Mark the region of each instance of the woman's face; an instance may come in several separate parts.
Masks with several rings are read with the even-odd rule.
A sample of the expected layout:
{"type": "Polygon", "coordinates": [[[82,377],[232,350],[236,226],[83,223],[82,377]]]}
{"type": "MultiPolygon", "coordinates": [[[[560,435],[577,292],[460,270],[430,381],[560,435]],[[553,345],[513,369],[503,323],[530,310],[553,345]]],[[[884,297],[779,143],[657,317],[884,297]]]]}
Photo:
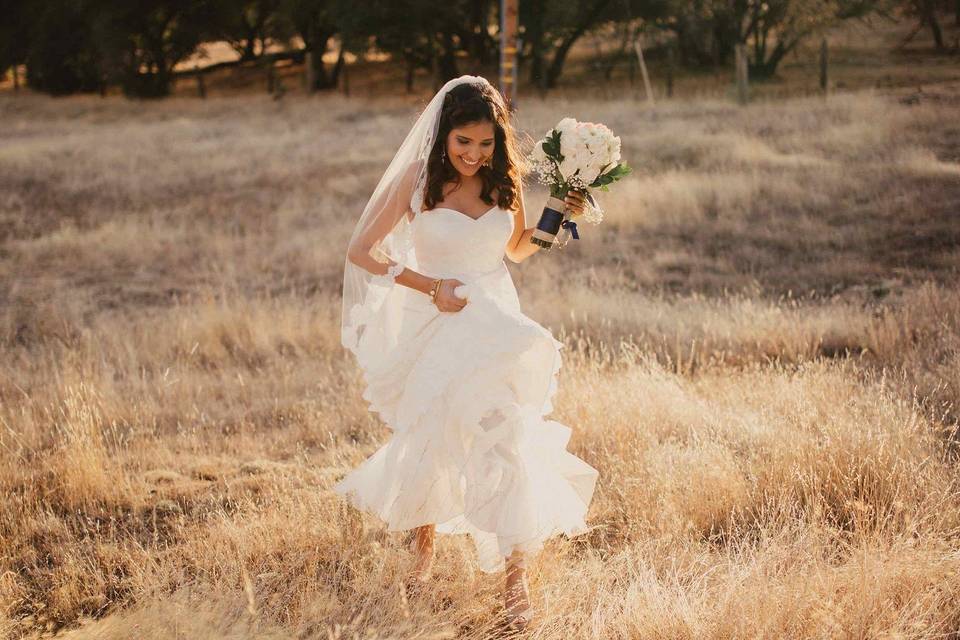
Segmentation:
{"type": "Polygon", "coordinates": [[[453,128],[449,133],[446,142],[446,152],[448,158],[458,172],[466,177],[476,174],[480,167],[494,154],[495,146],[495,132],[493,123],[485,120],[453,128]]]}

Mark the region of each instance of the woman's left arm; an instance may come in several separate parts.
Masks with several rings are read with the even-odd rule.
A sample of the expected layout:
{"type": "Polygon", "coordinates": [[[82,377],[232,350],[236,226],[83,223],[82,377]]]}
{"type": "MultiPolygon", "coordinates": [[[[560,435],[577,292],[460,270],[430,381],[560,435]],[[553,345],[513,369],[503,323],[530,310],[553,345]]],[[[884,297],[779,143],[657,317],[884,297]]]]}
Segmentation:
{"type": "MultiPolygon", "coordinates": [[[[522,185],[518,184],[518,209],[513,212],[513,231],[507,243],[506,256],[513,262],[517,263],[521,262],[541,249],[541,245],[529,241],[536,227],[526,228],[525,223],[525,211],[522,185]]],[[[566,197],[567,208],[574,217],[584,212],[586,201],[585,196],[576,191],[570,190],[566,197]]]]}

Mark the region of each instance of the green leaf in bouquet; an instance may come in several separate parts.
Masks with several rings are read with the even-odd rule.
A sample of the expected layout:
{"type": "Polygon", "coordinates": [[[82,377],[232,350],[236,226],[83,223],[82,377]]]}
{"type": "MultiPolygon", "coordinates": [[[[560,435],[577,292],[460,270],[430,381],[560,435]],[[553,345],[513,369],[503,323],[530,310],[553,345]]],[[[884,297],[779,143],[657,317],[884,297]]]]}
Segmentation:
{"type": "Polygon", "coordinates": [[[597,178],[589,186],[594,188],[601,187],[608,185],[617,180],[629,174],[633,170],[625,163],[621,163],[616,165],[607,171],[597,176],[597,178]]]}
{"type": "Polygon", "coordinates": [[[610,170],[606,175],[610,176],[613,180],[617,180],[624,177],[632,172],[632,169],[625,163],[620,163],[610,170]]]}
{"type": "Polygon", "coordinates": [[[546,138],[543,143],[543,148],[545,153],[559,162],[563,162],[563,157],[560,151],[560,132],[553,130],[546,138]]]}

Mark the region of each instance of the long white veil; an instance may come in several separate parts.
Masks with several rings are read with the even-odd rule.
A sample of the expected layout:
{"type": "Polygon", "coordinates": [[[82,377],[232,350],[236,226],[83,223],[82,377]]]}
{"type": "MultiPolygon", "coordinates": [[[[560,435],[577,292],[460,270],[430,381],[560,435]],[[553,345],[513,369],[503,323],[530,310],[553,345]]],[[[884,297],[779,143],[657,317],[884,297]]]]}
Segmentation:
{"type": "Polygon", "coordinates": [[[362,368],[375,361],[371,357],[388,353],[395,347],[406,295],[424,295],[394,282],[393,277],[405,267],[417,270],[416,258],[410,233],[410,222],[421,212],[427,171],[427,160],[435,141],[444,99],[448,91],[457,85],[471,82],[489,84],[485,77],[464,75],[447,82],[428,103],[409,132],[374,190],[357,223],[348,245],[344,268],[342,295],[341,341],[345,347],[355,354],[362,368]]]}

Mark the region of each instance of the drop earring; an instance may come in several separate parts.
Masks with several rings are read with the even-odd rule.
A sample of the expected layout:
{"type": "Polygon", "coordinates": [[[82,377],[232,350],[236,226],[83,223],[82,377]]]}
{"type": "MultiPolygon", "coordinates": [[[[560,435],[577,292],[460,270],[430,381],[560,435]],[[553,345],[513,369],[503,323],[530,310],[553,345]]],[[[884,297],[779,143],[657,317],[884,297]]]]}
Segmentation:
{"type": "Polygon", "coordinates": [[[446,155],[445,146],[442,150],[441,157],[441,163],[444,164],[445,164],[446,160],[446,155]]]}

